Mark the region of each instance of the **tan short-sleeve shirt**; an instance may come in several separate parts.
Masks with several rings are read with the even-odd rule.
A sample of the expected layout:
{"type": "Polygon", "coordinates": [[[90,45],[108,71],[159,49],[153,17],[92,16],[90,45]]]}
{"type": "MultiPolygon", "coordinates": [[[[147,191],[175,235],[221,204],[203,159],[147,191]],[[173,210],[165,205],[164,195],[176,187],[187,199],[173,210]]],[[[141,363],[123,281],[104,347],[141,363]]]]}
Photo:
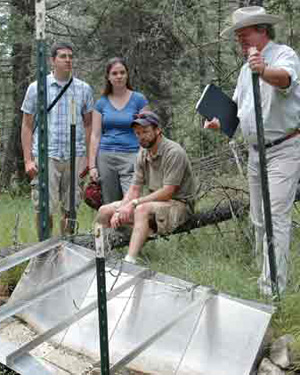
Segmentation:
{"type": "Polygon", "coordinates": [[[174,194],[172,198],[173,199],[185,202],[192,208],[193,206],[194,192],[195,190],[191,164],[185,151],[179,144],[164,137],[162,139],[158,146],[157,154],[153,157],[151,156],[147,149],[140,149],[137,159],[136,168],[132,184],[141,186],[144,185],[152,192],[157,190],[167,185],[172,185],[179,186],[179,188],[174,194]]]}

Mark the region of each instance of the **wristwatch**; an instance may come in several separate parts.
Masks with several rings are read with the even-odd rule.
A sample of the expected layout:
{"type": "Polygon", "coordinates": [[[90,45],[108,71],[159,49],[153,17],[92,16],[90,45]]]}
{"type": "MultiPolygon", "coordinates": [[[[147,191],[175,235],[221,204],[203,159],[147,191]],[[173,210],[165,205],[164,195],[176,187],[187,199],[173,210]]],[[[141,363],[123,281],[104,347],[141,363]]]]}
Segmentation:
{"type": "Polygon", "coordinates": [[[131,202],[134,208],[134,209],[138,206],[139,202],[139,199],[133,199],[131,202]]]}

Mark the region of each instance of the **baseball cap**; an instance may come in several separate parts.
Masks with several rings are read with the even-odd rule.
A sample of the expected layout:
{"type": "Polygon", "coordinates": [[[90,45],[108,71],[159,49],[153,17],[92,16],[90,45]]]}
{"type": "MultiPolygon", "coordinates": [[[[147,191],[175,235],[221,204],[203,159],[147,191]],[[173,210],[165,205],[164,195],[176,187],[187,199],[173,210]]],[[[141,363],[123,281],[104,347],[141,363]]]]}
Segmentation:
{"type": "Polygon", "coordinates": [[[159,127],[160,125],[160,120],[158,116],[153,112],[149,111],[145,112],[147,111],[134,115],[134,119],[132,123],[131,122],[131,127],[135,125],[135,124],[143,126],[147,126],[152,125],[159,127]]]}

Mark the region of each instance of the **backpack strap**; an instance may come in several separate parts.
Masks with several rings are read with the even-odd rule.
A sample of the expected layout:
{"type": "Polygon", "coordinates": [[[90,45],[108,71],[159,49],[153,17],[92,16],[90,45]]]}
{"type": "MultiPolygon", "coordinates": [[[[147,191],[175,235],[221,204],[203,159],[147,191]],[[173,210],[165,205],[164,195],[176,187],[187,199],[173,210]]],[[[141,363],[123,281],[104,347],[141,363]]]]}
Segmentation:
{"type": "Polygon", "coordinates": [[[62,96],[64,94],[71,84],[73,80],[73,75],[65,86],[64,86],[56,97],[48,107],[47,109],[47,113],[49,113],[51,110],[62,96]]]}
{"type": "MultiPolygon", "coordinates": [[[[73,76],[71,76],[71,77],[67,84],[63,87],[59,93],[50,104],[47,108],[47,113],[49,113],[54,106],[55,106],[58,101],[70,86],[73,80],[73,76]]],[[[34,132],[32,133],[33,135],[37,127],[37,123],[36,121],[33,131],[34,132]]]]}

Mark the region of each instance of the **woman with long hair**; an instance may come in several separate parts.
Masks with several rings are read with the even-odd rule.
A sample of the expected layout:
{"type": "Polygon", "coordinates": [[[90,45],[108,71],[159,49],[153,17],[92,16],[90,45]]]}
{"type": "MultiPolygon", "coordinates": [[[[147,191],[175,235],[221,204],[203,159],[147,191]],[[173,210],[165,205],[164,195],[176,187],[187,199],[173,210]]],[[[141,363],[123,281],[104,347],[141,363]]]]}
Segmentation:
{"type": "Polygon", "coordinates": [[[95,105],[93,113],[92,128],[89,155],[90,178],[94,181],[100,180],[102,192],[102,198],[103,204],[105,204],[122,199],[129,187],[133,175],[135,162],[139,146],[136,136],[130,126],[133,120],[135,114],[139,113],[145,109],[148,103],[147,99],[141,93],[134,91],[130,83],[128,66],[122,58],[117,57],[110,59],[107,65],[105,78],[106,82],[102,95],[95,105]]]}

